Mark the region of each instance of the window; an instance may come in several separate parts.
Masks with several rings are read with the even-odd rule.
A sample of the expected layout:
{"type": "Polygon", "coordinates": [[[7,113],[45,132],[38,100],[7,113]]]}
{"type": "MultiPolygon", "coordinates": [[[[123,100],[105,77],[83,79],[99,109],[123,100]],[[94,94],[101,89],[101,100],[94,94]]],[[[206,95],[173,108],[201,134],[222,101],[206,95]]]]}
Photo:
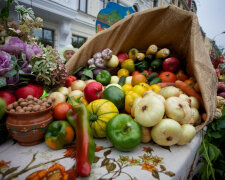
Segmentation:
{"type": "Polygon", "coordinates": [[[172,4],[175,5],[175,0],[172,0],[172,4]]]}
{"type": "Polygon", "coordinates": [[[99,5],[99,10],[100,10],[106,7],[106,5],[105,0],[100,0],[99,5]]]}
{"type": "Polygon", "coordinates": [[[178,7],[182,6],[181,5],[180,1],[178,1],[178,7]]]}
{"type": "Polygon", "coordinates": [[[88,2],[87,1],[89,0],[79,0],[79,10],[83,12],[87,13],[87,6],[88,2]]]}
{"type": "Polygon", "coordinates": [[[79,48],[86,42],[87,38],[75,35],[72,35],[72,44],[74,48],[79,48]]]}
{"type": "Polygon", "coordinates": [[[38,43],[40,42],[46,47],[48,45],[52,46],[53,48],[54,46],[54,31],[50,29],[44,28],[41,29],[43,30],[34,30],[34,31],[33,35],[37,37],[39,37],[38,43]]]}
{"type": "Polygon", "coordinates": [[[133,7],[133,8],[135,11],[136,12],[140,11],[139,10],[139,8],[138,4],[134,4],[133,7]]]}
{"type": "Polygon", "coordinates": [[[158,0],[154,0],[153,3],[153,7],[157,7],[158,5],[158,0]]]}
{"type": "Polygon", "coordinates": [[[99,6],[99,10],[104,9],[102,8],[106,8],[108,2],[110,2],[110,0],[98,0],[100,1],[99,6]]]}

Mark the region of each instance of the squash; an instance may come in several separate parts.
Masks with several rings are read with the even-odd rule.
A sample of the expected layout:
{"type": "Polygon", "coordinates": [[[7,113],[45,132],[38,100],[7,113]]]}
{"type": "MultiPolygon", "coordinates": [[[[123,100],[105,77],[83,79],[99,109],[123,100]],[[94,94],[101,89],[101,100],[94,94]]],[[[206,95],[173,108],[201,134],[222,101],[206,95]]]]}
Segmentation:
{"type": "Polygon", "coordinates": [[[87,108],[89,112],[89,118],[90,126],[92,130],[93,136],[96,137],[101,138],[106,137],[106,125],[108,121],[119,113],[119,112],[116,106],[111,102],[105,99],[97,99],[99,100],[92,101],[87,107],[87,108]]]}

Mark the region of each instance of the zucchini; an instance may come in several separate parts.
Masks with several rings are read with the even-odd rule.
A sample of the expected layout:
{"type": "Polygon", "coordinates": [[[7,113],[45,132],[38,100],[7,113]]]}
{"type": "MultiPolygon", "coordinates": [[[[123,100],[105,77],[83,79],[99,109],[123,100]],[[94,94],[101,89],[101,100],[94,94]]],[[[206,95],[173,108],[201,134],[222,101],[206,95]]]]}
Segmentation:
{"type": "Polygon", "coordinates": [[[120,77],[118,84],[121,86],[123,86],[125,84],[126,76],[121,76],[123,77],[120,77]]]}
{"type": "Polygon", "coordinates": [[[162,81],[161,78],[157,77],[155,77],[150,83],[150,85],[156,84],[161,82],[162,81]]]}

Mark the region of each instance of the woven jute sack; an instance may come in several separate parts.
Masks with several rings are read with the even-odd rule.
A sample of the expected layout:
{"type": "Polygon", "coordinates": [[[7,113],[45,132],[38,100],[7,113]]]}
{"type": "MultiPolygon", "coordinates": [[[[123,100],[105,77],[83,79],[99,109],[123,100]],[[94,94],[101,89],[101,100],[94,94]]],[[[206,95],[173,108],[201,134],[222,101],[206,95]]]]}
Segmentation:
{"type": "Polygon", "coordinates": [[[204,104],[204,108],[207,114],[207,119],[196,127],[197,131],[201,130],[206,125],[213,120],[213,116],[216,108],[216,97],[217,93],[216,89],[217,85],[217,77],[209,56],[205,48],[202,34],[197,16],[193,13],[170,5],[170,6],[155,8],[135,13],[116,23],[106,30],[99,32],[86,42],[66,64],[69,73],[72,74],[77,68],[86,64],[88,60],[92,57],[94,53],[99,52],[106,48],[110,48],[114,54],[121,52],[125,52],[134,47],[140,50],[146,50],[150,44],[155,44],[159,47],[165,47],[170,49],[179,59],[183,65],[185,65],[186,70],[189,75],[195,77],[199,85],[204,104]]]}

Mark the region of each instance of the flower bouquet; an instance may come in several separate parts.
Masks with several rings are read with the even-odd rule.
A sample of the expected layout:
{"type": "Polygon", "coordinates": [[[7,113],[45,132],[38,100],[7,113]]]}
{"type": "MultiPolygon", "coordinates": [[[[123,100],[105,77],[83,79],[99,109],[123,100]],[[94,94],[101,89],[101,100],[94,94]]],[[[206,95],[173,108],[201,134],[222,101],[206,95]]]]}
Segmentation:
{"type": "MultiPolygon", "coordinates": [[[[38,17],[36,19],[31,8],[26,9],[25,7],[20,5],[16,2],[15,10],[19,13],[20,17],[21,17],[18,24],[13,23],[12,20],[9,19],[8,14],[1,10],[0,19],[1,24],[0,27],[0,89],[8,89],[11,85],[15,89],[25,84],[32,83],[37,83],[47,88],[51,88],[64,83],[64,81],[67,75],[67,72],[63,63],[57,50],[51,47],[45,47],[41,44],[38,45],[37,42],[38,38],[33,36],[33,29],[39,29],[42,25],[42,19],[38,17]],[[60,76],[57,75],[60,73],[60,76]]],[[[10,0],[5,9],[9,8],[10,0]]]]}

